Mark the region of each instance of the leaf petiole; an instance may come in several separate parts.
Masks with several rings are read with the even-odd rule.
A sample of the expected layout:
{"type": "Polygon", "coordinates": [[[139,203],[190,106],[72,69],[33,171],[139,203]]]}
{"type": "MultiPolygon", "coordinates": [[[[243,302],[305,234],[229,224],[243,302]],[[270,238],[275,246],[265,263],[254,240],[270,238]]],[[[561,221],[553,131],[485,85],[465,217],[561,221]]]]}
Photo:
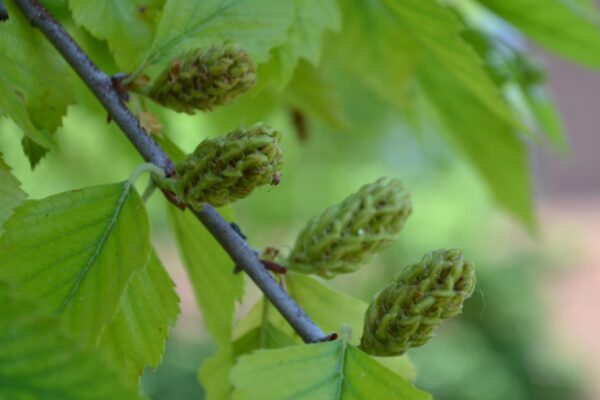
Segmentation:
{"type": "Polygon", "coordinates": [[[136,182],[143,173],[150,173],[151,178],[147,186],[142,195],[143,202],[146,202],[154,192],[157,187],[164,190],[176,193],[175,190],[175,186],[176,180],[172,178],[168,178],[165,173],[164,170],[152,163],[145,163],[136,167],[130,175],[129,182],[132,186],[136,182]]]}

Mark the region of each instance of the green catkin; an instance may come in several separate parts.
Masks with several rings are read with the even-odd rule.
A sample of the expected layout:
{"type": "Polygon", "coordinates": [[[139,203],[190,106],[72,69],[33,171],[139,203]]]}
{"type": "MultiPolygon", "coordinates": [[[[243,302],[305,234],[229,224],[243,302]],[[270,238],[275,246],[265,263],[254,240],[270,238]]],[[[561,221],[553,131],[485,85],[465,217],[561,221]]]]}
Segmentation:
{"type": "Polygon", "coordinates": [[[366,311],[364,322],[364,328],[360,346],[363,351],[376,356],[395,356],[403,354],[410,348],[424,345],[433,335],[434,329],[446,319],[460,314],[464,302],[473,292],[476,281],[473,264],[463,259],[461,250],[438,250],[428,253],[421,261],[407,267],[376,295],[366,311]]]}
{"type": "Polygon", "coordinates": [[[239,128],[222,137],[205,140],[198,145],[194,152],[186,157],[177,167],[178,178],[175,187],[176,193],[194,210],[200,211],[205,202],[217,207],[225,205],[247,196],[256,188],[263,185],[278,182],[280,169],[282,164],[282,154],[280,145],[281,133],[260,123],[248,128],[239,128]]]}
{"type": "Polygon", "coordinates": [[[160,104],[177,111],[192,114],[198,110],[209,111],[218,106],[227,104],[252,87],[256,80],[256,66],[250,59],[247,53],[234,44],[227,43],[220,45],[194,51],[184,56],[174,60],[170,66],[164,70],[154,82],[148,93],[150,97],[160,104]]]}
{"type": "Polygon", "coordinates": [[[331,278],[338,274],[354,272],[371,259],[376,253],[390,244],[397,236],[412,210],[409,195],[398,180],[381,178],[375,182],[364,186],[357,192],[351,195],[341,203],[326,210],[319,216],[311,220],[298,236],[294,247],[287,260],[288,267],[301,272],[317,274],[325,278],[331,278]]]}

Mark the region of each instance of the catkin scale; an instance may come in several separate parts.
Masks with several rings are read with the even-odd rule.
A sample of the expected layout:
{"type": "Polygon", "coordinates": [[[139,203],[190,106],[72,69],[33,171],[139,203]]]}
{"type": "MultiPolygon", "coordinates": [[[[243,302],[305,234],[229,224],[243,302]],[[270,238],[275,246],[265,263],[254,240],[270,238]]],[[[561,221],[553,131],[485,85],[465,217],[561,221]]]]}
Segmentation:
{"type": "Polygon", "coordinates": [[[301,272],[317,274],[325,278],[333,278],[336,274],[354,272],[367,262],[378,252],[389,245],[397,236],[412,210],[409,196],[398,180],[381,178],[375,182],[364,186],[357,192],[351,195],[341,203],[327,209],[319,216],[311,220],[298,236],[287,262],[288,267],[301,272]]]}
{"type": "Polygon", "coordinates": [[[192,209],[199,211],[205,202],[217,207],[222,206],[247,196],[256,188],[263,185],[272,183],[275,177],[279,177],[279,172],[282,162],[282,156],[280,144],[282,134],[260,123],[248,128],[239,128],[222,137],[205,140],[197,146],[194,152],[186,157],[177,167],[178,178],[176,185],[176,191],[192,209]]]}
{"type": "Polygon", "coordinates": [[[172,61],[171,65],[162,72],[154,82],[148,93],[150,97],[158,103],[179,112],[192,114],[198,110],[209,111],[218,106],[229,103],[254,85],[256,80],[256,67],[245,52],[236,45],[228,43],[217,46],[213,46],[207,49],[198,49],[172,61]]]}
{"type": "Polygon", "coordinates": [[[426,255],[422,260],[407,267],[399,274],[382,290],[378,293],[370,304],[365,315],[363,334],[360,347],[367,353],[378,356],[395,356],[400,355],[410,348],[424,345],[433,335],[434,329],[446,319],[460,314],[464,302],[473,292],[476,282],[473,264],[463,259],[462,253],[457,249],[433,251],[426,255]]]}

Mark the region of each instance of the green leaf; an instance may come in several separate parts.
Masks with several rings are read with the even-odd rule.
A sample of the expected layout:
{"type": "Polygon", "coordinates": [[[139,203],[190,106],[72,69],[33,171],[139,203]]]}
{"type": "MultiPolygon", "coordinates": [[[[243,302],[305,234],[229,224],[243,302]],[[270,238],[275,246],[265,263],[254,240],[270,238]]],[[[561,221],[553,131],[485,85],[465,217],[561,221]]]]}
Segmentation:
{"type": "Polygon", "coordinates": [[[235,359],[233,352],[232,346],[223,344],[219,346],[217,353],[204,361],[199,371],[199,379],[205,391],[207,400],[229,400],[233,389],[228,379],[230,370],[234,363],[235,359]]]}
{"type": "Polygon", "coordinates": [[[131,380],[136,383],[145,367],[157,367],[161,361],[170,327],[174,325],[179,313],[179,298],[174,289],[174,284],[162,265],[156,253],[152,250],[148,264],[142,269],[134,274],[130,280],[126,290],[121,298],[120,303],[114,318],[104,331],[100,340],[100,345],[115,361],[115,366],[120,364],[131,380]]]}
{"type": "Polygon", "coordinates": [[[100,334],[112,320],[131,276],[146,265],[149,257],[149,226],[143,203],[129,182],[99,186],[58,194],[42,200],[29,200],[15,210],[13,216],[5,223],[5,233],[0,239],[0,280],[12,285],[27,298],[62,316],[67,328],[85,344],[95,345],[100,334]]]}
{"type": "MultiPolygon", "coordinates": [[[[188,209],[184,212],[174,207],[169,207],[168,213],[170,222],[175,234],[178,246],[198,303],[208,330],[218,345],[218,352],[204,363],[200,372],[200,377],[209,399],[227,399],[230,391],[230,386],[227,380],[227,373],[232,362],[232,353],[231,342],[233,318],[236,302],[240,300],[243,294],[244,281],[241,274],[233,274],[233,263],[227,254],[218,243],[194,215],[188,209]]],[[[230,208],[224,208],[220,210],[226,219],[232,219],[230,208]]]]}
{"type": "Polygon", "coordinates": [[[13,210],[25,200],[27,196],[20,186],[20,182],[11,173],[11,168],[4,162],[1,152],[0,155],[0,236],[3,232],[3,226],[5,222],[12,214],[13,210]]]}
{"type": "Polygon", "coordinates": [[[406,101],[405,88],[419,61],[421,50],[419,44],[394,13],[389,10],[381,0],[364,1],[360,0],[348,0],[340,2],[343,15],[343,29],[341,33],[331,36],[325,53],[332,54],[331,61],[341,60],[344,67],[355,73],[356,77],[364,82],[384,99],[398,106],[403,105],[406,101]]]}
{"type": "MultiPolygon", "coordinates": [[[[293,0],[296,8],[293,20],[289,29],[287,40],[285,44],[273,50],[273,57],[279,68],[279,86],[283,87],[289,82],[299,61],[303,59],[316,66],[320,59],[323,35],[328,30],[336,31],[340,29],[341,19],[336,0],[293,0]]],[[[271,81],[276,78],[271,76],[271,81]]]]}
{"type": "Polygon", "coordinates": [[[263,349],[271,349],[287,347],[297,344],[296,341],[267,321],[266,323],[252,330],[239,338],[233,343],[234,355],[236,357],[253,352],[254,350],[263,349]]]}
{"type": "Polygon", "coordinates": [[[558,54],[590,67],[600,68],[600,34],[598,13],[596,9],[584,4],[577,4],[573,1],[553,0],[479,0],[488,8],[523,31],[526,35],[539,44],[558,54]]]}
{"type": "Polygon", "coordinates": [[[25,154],[28,158],[30,163],[31,169],[33,170],[41,160],[48,152],[47,148],[41,146],[27,136],[23,136],[21,143],[23,150],[25,154]]]}
{"type": "Polygon", "coordinates": [[[493,112],[511,123],[518,125],[509,107],[501,97],[498,89],[482,67],[482,61],[460,34],[463,27],[460,21],[444,6],[435,0],[373,0],[367,1],[356,0],[343,2],[344,29],[339,35],[332,37],[328,46],[328,52],[335,55],[334,59],[342,59],[344,66],[388,102],[404,110],[409,103],[410,83],[424,61],[432,62],[440,74],[447,74],[458,80],[464,88],[475,96],[493,112]]]}
{"type": "Polygon", "coordinates": [[[4,113],[15,121],[27,136],[40,145],[47,148],[51,147],[50,133],[55,131],[61,124],[62,118],[66,113],[68,105],[74,102],[74,87],[70,68],[58,53],[38,30],[33,28],[18,9],[10,2],[6,2],[10,18],[0,26],[0,113],[4,113]]]}
{"type": "Polygon", "coordinates": [[[434,63],[428,62],[422,64],[419,75],[421,87],[439,120],[440,128],[466,157],[484,180],[499,204],[519,217],[531,229],[534,224],[533,208],[528,155],[525,145],[517,135],[514,126],[484,106],[476,96],[465,88],[462,83],[446,74],[440,73],[434,63]]]}
{"type": "Polygon", "coordinates": [[[279,348],[297,344],[297,342],[268,322],[262,326],[257,327],[251,330],[234,341],[232,346],[221,346],[216,354],[204,362],[200,371],[199,376],[207,394],[207,398],[214,400],[220,399],[227,400],[231,399],[231,395],[233,388],[229,380],[230,369],[234,365],[237,358],[241,355],[250,353],[255,350],[265,348],[279,348]]]}
{"type": "MultiPolygon", "coordinates": [[[[170,205],[168,212],[171,225],[185,266],[208,330],[218,344],[228,345],[230,342],[235,304],[243,296],[243,274],[233,274],[234,265],[228,255],[219,244],[194,215],[188,209],[184,212],[170,205]]],[[[231,218],[231,212],[228,208],[220,210],[227,220],[231,218]]]]}
{"type": "Polygon", "coordinates": [[[84,27],[99,39],[106,40],[115,59],[117,66],[125,71],[130,72],[138,66],[141,58],[150,47],[162,8],[166,0],[115,0],[103,1],[69,0],[73,18],[77,24],[84,27]]]}
{"type": "Polygon", "coordinates": [[[139,397],[132,388],[126,386],[117,371],[111,370],[97,354],[82,349],[79,343],[67,337],[62,331],[61,322],[59,318],[46,315],[32,303],[18,298],[4,285],[0,285],[0,368],[0,399],[43,399],[80,400],[138,399],[139,397]]]}
{"type": "Polygon", "coordinates": [[[565,153],[568,147],[562,122],[558,111],[549,96],[544,86],[546,81],[545,72],[531,56],[524,54],[522,50],[496,38],[480,29],[473,28],[463,32],[463,36],[486,62],[486,68],[503,89],[506,97],[516,113],[533,128],[538,128],[549,138],[551,143],[561,152],[565,153]]]}
{"type": "Polygon", "coordinates": [[[335,129],[341,129],[347,127],[349,123],[347,117],[341,104],[341,99],[336,87],[330,82],[312,66],[305,62],[300,62],[292,80],[283,95],[286,100],[299,109],[306,112],[311,116],[325,123],[335,129]]]}
{"type": "Polygon", "coordinates": [[[406,0],[402,1],[390,0],[384,0],[385,4],[406,30],[410,32],[423,50],[428,54],[423,61],[435,67],[439,74],[448,74],[457,80],[466,91],[473,95],[491,111],[510,123],[514,123],[514,116],[506,103],[501,97],[498,89],[482,67],[482,61],[468,43],[459,35],[463,27],[457,17],[435,0],[406,0]]]}
{"type": "MultiPolygon", "coordinates": [[[[26,136],[36,143],[45,148],[52,148],[52,139],[48,133],[44,130],[38,130],[34,125],[30,118],[25,105],[22,99],[8,84],[3,78],[3,74],[0,74],[0,113],[12,119],[15,123],[23,132],[26,136]]],[[[2,57],[0,54],[0,64],[2,63],[2,57]]]]}
{"type": "MultiPolygon", "coordinates": [[[[360,300],[328,287],[313,277],[304,274],[288,271],[286,282],[289,293],[315,322],[318,326],[326,332],[339,332],[342,326],[346,326],[350,329],[351,335],[349,341],[353,344],[359,345],[363,329],[364,317],[368,304],[360,300]]],[[[415,369],[408,356],[404,355],[399,357],[381,358],[376,358],[406,379],[414,379],[416,375],[415,369]]]]}
{"type": "Polygon", "coordinates": [[[251,355],[241,357],[237,365],[232,369],[231,379],[235,387],[234,399],[239,400],[251,399],[278,400],[292,399],[331,400],[389,399],[412,400],[431,399],[428,394],[417,389],[410,383],[386,368],[343,340],[319,344],[295,346],[282,349],[257,351],[251,355]],[[278,382],[285,384],[272,384],[278,382]]]}
{"type": "Polygon", "coordinates": [[[560,114],[553,101],[550,97],[545,89],[541,86],[523,88],[523,96],[527,106],[539,128],[545,132],[550,141],[560,153],[565,153],[568,151],[568,147],[567,137],[560,114]]]}
{"type": "Polygon", "coordinates": [[[294,15],[294,9],[292,1],[266,0],[209,0],[205,1],[185,0],[169,0],[166,4],[152,45],[144,65],[165,62],[181,54],[196,48],[229,40],[238,43],[258,62],[266,60],[270,50],[283,42],[294,15]]]}
{"type": "Polygon", "coordinates": [[[351,331],[350,343],[359,344],[363,328],[363,318],[368,305],[363,301],[340,292],[326,286],[313,277],[305,274],[289,271],[286,277],[286,284],[290,294],[315,322],[318,326],[326,332],[338,332],[342,326],[348,326],[351,331]]]}
{"type": "Polygon", "coordinates": [[[173,161],[175,163],[179,163],[185,159],[186,155],[169,137],[165,135],[166,136],[154,136],[156,141],[165,151],[173,161]]]}

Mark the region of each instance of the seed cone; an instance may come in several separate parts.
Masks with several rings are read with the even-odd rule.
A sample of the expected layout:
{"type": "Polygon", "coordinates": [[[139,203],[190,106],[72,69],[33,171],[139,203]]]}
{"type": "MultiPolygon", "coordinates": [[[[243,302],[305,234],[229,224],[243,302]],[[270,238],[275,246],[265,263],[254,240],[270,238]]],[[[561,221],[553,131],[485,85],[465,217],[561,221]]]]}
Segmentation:
{"type": "Polygon", "coordinates": [[[177,173],[179,177],[176,184],[176,191],[190,207],[197,211],[201,210],[204,203],[209,203],[215,207],[219,207],[248,196],[255,188],[278,180],[282,161],[282,155],[280,146],[281,134],[263,124],[257,124],[248,129],[240,128],[222,137],[205,140],[199,144],[193,153],[177,166],[177,173]]]}
{"type": "Polygon", "coordinates": [[[226,43],[219,46],[214,46],[207,49],[199,49],[173,61],[171,66],[165,69],[152,85],[148,95],[157,102],[176,111],[192,114],[197,110],[209,111],[217,106],[226,104],[251,88],[256,80],[256,66],[249,58],[246,52],[240,49],[237,45],[226,43]]]}
{"type": "Polygon", "coordinates": [[[364,351],[375,356],[394,356],[401,355],[410,348],[424,345],[433,335],[433,331],[443,320],[460,314],[464,301],[471,296],[476,282],[473,264],[464,260],[460,250],[437,250],[429,253],[419,262],[406,267],[390,284],[377,294],[366,311],[360,348],[364,351]]]}
{"type": "Polygon", "coordinates": [[[375,182],[364,186],[357,192],[345,199],[342,203],[329,208],[319,216],[311,220],[299,235],[293,249],[288,258],[288,267],[301,272],[317,274],[326,278],[333,278],[336,274],[354,272],[367,262],[379,251],[390,244],[397,236],[412,210],[409,195],[398,180],[381,178],[375,182]]]}

